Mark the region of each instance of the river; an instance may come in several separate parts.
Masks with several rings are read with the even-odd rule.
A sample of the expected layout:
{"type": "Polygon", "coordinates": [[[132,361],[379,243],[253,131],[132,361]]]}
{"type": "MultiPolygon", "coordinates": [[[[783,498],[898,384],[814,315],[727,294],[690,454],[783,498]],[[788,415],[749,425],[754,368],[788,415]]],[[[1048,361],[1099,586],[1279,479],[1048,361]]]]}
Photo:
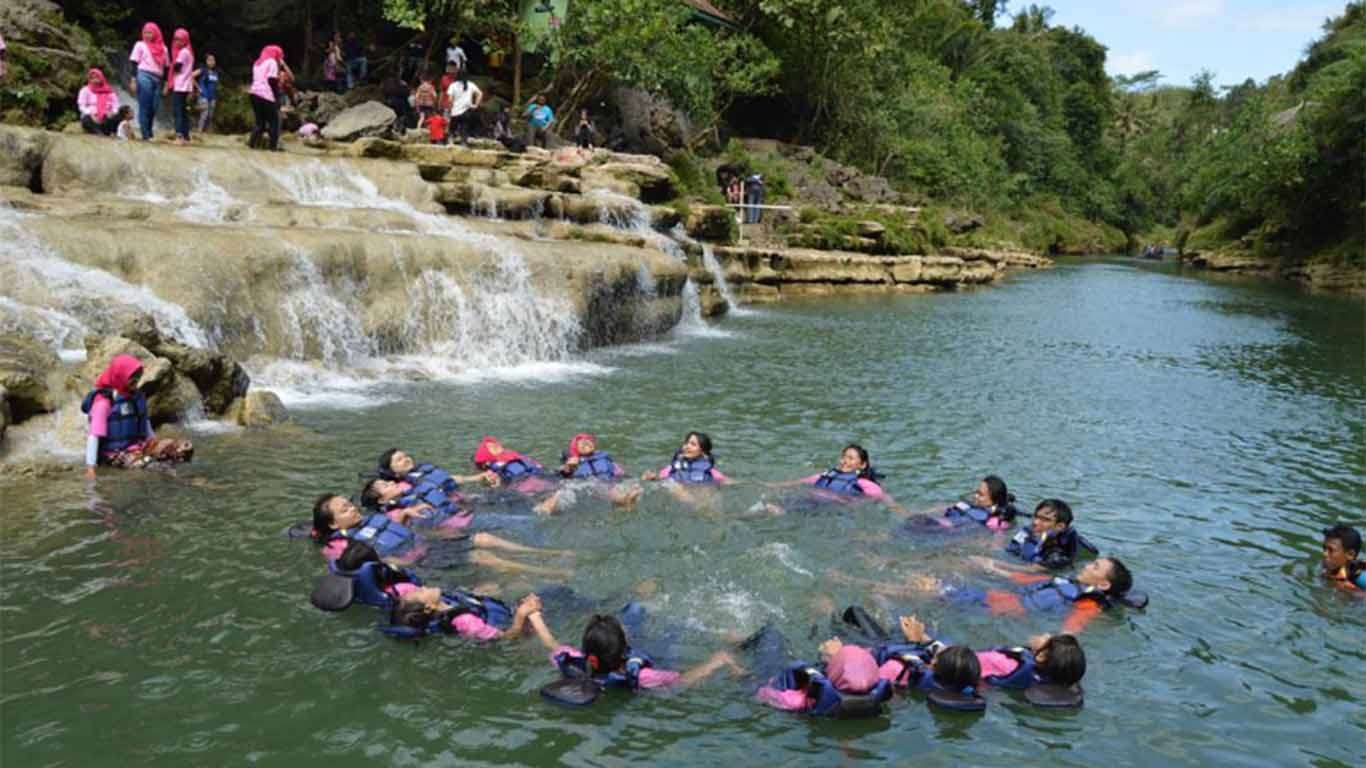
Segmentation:
{"type": "MultiPolygon", "coordinates": [[[[839,764],[1004,765],[1357,765],[1366,727],[1360,682],[1366,602],[1324,587],[1317,577],[1319,530],[1340,518],[1362,527],[1366,495],[1366,330],[1360,301],[1307,296],[1267,284],[1191,278],[1160,266],[1117,260],[1076,262],[1011,278],[993,289],[951,294],[803,300],[760,309],[653,343],[593,351],[541,382],[532,374],[373,386],[340,400],[322,395],[295,406],[292,428],[199,433],[196,461],[177,476],[104,473],[93,497],[76,474],[2,481],[0,756],[6,765],[398,765],[839,764]],[[572,588],[609,610],[639,594],[657,627],[682,628],[666,655],[684,665],[769,622],[807,657],[830,632],[828,606],[861,602],[883,618],[914,611],[950,637],[979,646],[1012,643],[1057,626],[1056,615],[1004,620],[929,599],[888,602],[832,578],[835,571],[893,582],[919,572],[986,586],[994,582],[964,558],[992,552],[992,539],[888,536],[901,519],[879,505],[765,517],[745,513],[786,493],[764,485],[826,469],[850,440],[868,447],[890,493],[912,510],[941,508],[989,473],[1002,475],[1025,508],[1048,495],[1069,500],[1085,535],[1129,564],[1151,605],[1108,612],[1081,635],[1090,662],[1081,712],[1042,711],[997,690],[983,716],[932,712],[920,697],[898,697],[886,718],[860,722],[812,721],[752,702],[753,680],[720,677],[687,692],[610,696],[587,710],[556,708],[536,694],[555,674],[534,640],[482,648],[450,637],[403,643],[377,633],[371,608],[324,615],[306,597],[321,562],[309,544],[282,536],[322,490],[353,490],[378,453],[393,444],[462,472],[483,433],[551,464],[572,433],[589,429],[632,474],[662,464],[687,429],[709,431],[720,467],[739,481],[710,506],[688,508],[652,487],[632,513],[582,495],[556,518],[510,526],[506,532],[574,550],[572,588]]],[[[495,581],[510,599],[536,583],[459,569],[424,574],[456,585],[495,581]]],[[[578,640],[586,610],[552,625],[562,640],[578,640]]]]}

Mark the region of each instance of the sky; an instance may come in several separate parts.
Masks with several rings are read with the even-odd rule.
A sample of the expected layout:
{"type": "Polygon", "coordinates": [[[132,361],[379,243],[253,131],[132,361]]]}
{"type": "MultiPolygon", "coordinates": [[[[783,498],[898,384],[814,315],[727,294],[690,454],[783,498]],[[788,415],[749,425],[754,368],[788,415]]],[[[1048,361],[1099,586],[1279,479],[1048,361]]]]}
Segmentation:
{"type": "Polygon", "coordinates": [[[1032,3],[1053,8],[1052,26],[1080,27],[1108,48],[1107,69],[1111,75],[1127,75],[1154,69],[1161,72],[1163,85],[1186,85],[1202,68],[1215,72],[1215,85],[1234,85],[1250,78],[1262,83],[1271,76],[1288,72],[1301,59],[1308,44],[1321,36],[1325,19],[1343,14],[1347,1],[1294,0],[1010,0],[1007,9],[1012,14],[1032,3]]]}

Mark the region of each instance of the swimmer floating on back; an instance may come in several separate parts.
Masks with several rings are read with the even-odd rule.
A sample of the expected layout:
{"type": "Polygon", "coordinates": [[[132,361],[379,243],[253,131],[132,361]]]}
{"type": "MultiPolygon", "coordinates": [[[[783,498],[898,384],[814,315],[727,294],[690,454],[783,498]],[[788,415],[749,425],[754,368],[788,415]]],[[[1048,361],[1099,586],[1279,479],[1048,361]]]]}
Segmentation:
{"type": "MultiPolygon", "coordinates": [[[[594,481],[607,484],[607,492],[612,504],[621,507],[632,507],[639,497],[642,489],[637,485],[622,485],[619,481],[625,477],[625,472],[612,458],[610,454],[598,448],[597,438],[592,433],[577,433],[571,438],[558,471],[560,476],[569,480],[594,481]]],[[[553,514],[564,499],[565,491],[557,491],[534,508],[538,514],[553,514]]]]}
{"type": "Polygon", "coordinates": [[[486,435],[478,445],[472,461],[481,472],[486,482],[495,487],[502,487],[528,495],[540,493],[549,490],[552,486],[542,465],[531,458],[505,448],[498,439],[486,435]]]}
{"type": "MultiPolygon", "coordinates": [[[[901,510],[900,506],[882,488],[880,482],[883,476],[872,467],[867,450],[857,443],[852,443],[844,448],[836,465],[823,473],[812,475],[784,485],[802,485],[809,486],[815,501],[825,501],[843,503],[860,500],[866,500],[882,502],[895,510],[901,510]]],[[[782,505],[770,503],[763,506],[771,514],[782,514],[786,511],[782,505]]]]}

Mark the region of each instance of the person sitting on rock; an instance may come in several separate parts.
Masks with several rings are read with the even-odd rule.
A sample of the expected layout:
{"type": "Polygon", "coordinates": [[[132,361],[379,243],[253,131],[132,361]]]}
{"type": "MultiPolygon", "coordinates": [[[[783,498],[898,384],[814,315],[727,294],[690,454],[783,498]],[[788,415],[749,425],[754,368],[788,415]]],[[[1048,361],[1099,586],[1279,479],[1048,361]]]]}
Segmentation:
{"type": "Polygon", "coordinates": [[[89,422],[86,452],[86,477],[94,479],[98,463],[125,468],[150,466],[154,464],[187,461],[192,457],[193,447],[188,440],[156,439],[152,426],[146,397],[138,388],[143,371],[142,361],[131,355],[121,354],[115,356],[97,378],[93,389],[82,402],[82,412],[87,413],[89,422]]]}
{"type": "Polygon", "coordinates": [[[117,130],[120,109],[119,98],[100,69],[92,67],[87,74],[87,83],[78,93],[77,104],[80,115],[80,122],[85,132],[96,135],[109,136],[117,130]]]}
{"type": "Polygon", "coordinates": [[[543,148],[547,147],[550,126],[554,123],[554,113],[552,108],[548,106],[545,95],[538,95],[526,109],[525,114],[528,120],[528,127],[527,146],[539,144],[543,148]]]}

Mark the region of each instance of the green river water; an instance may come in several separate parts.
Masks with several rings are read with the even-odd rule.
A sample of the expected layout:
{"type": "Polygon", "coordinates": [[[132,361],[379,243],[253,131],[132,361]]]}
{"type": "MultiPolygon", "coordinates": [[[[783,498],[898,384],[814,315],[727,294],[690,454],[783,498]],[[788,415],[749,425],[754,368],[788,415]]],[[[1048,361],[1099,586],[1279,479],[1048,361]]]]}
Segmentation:
{"type": "MultiPolygon", "coordinates": [[[[1317,577],[1319,530],[1335,520],[1366,523],[1366,326],[1361,302],[1303,295],[1261,283],[1215,282],[1120,260],[1071,263],[964,294],[795,301],[726,319],[705,334],[588,354],[583,374],[545,382],[494,380],[395,385],[375,407],[296,409],[294,428],[199,435],[196,461],[177,475],[104,473],[93,498],[75,472],[43,480],[4,478],[0,570],[0,762],[7,766],[162,765],[821,765],[878,762],[901,765],[1358,765],[1365,734],[1366,601],[1325,587],[1317,577]],[[932,712],[918,696],[898,696],[885,718],[860,722],[817,721],[768,709],[751,700],[755,680],[719,676],[689,691],[609,696],[588,710],[556,708],[536,694],[555,674],[534,640],[482,647],[450,637],[403,643],[376,633],[373,608],[324,615],[306,600],[322,562],[310,544],[281,536],[321,490],[356,491],[356,475],[392,444],[462,472],[483,433],[551,464],[573,432],[591,430],[632,474],[662,464],[687,429],[709,431],[720,467],[738,481],[712,507],[688,508],[654,487],[631,513],[584,495],[550,521],[510,520],[502,534],[575,550],[571,587],[609,609],[629,600],[643,580],[658,587],[643,600],[656,624],[676,627],[667,655],[682,666],[771,621],[804,656],[831,632],[826,603],[861,602],[883,618],[914,611],[962,643],[1003,645],[1058,626],[1059,616],[1000,619],[937,601],[876,599],[830,577],[833,570],[892,582],[922,571],[984,587],[999,582],[966,563],[1001,541],[889,536],[901,518],[875,504],[767,518],[743,513],[784,493],[763,485],[826,469],[851,439],[868,446],[891,494],[911,509],[943,508],[990,472],[1003,476],[1024,507],[1053,494],[1071,502],[1083,533],[1130,565],[1151,606],[1109,612],[1085,630],[1087,703],[1080,712],[1042,711],[997,690],[983,716],[932,712]]],[[[537,583],[467,570],[423,574],[451,585],[496,581],[510,600],[537,583]]],[[[577,641],[587,610],[551,619],[561,640],[577,641]]]]}

